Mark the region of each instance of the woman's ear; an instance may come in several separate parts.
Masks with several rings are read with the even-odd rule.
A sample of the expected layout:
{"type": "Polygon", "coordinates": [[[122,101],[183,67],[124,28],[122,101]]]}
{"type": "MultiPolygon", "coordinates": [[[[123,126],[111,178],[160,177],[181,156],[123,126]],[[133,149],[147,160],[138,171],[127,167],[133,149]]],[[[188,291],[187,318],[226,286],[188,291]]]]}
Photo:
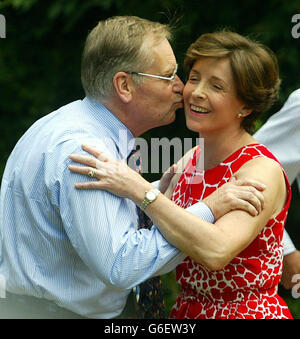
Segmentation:
{"type": "Polygon", "coordinates": [[[243,107],[239,109],[237,116],[240,120],[240,118],[245,118],[247,116],[252,113],[253,109],[245,107],[243,107]]]}
{"type": "Polygon", "coordinates": [[[244,117],[245,117],[251,114],[253,110],[254,109],[251,109],[247,107],[242,107],[239,112],[243,118],[244,117]]]}
{"type": "Polygon", "coordinates": [[[132,81],[128,73],[123,72],[120,72],[116,73],[113,79],[113,84],[117,95],[123,103],[128,103],[131,101],[132,97],[132,81]]]}

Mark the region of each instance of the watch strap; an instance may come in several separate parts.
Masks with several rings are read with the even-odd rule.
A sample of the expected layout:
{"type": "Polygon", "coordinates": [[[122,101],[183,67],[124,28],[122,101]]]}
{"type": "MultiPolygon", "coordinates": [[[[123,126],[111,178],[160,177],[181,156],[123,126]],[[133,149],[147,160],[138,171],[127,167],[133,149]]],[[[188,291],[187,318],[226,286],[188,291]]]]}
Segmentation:
{"type": "Polygon", "coordinates": [[[153,189],[147,190],[145,193],[144,199],[143,200],[139,207],[140,207],[140,209],[144,211],[147,207],[150,204],[155,201],[157,197],[160,193],[160,191],[158,189],[154,188],[153,189]],[[150,192],[154,193],[154,198],[150,200],[150,199],[147,198],[147,193],[148,193],[150,192]]]}

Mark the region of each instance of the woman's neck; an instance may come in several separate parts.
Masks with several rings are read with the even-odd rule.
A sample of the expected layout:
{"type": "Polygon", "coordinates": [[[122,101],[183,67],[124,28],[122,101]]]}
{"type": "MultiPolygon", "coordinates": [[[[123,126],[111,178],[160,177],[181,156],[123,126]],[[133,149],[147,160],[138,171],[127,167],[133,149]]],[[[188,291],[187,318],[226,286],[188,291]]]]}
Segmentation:
{"type": "Polygon", "coordinates": [[[250,144],[256,142],[254,138],[248,133],[243,129],[237,131],[228,133],[217,133],[214,135],[200,135],[200,138],[204,138],[204,171],[215,167],[218,165],[234,152],[245,145],[250,144]]]}

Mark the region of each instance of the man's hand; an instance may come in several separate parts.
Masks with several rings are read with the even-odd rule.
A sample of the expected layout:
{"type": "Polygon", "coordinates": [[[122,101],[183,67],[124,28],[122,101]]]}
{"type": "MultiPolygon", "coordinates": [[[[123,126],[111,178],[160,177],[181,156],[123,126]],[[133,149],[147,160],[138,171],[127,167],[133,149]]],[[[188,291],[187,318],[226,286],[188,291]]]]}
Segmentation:
{"type": "Polygon", "coordinates": [[[266,188],[264,184],[258,182],[253,180],[237,180],[233,177],[230,181],[222,186],[206,198],[203,200],[210,208],[215,217],[215,220],[217,220],[224,215],[233,210],[243,210],[249,213],[250,215],[255,216],[259,214],[263,208],[264,204],[264,198],[261,192],[266,188]]]}
{"type": "Polygon", "coordinates": [[[296,274],[300,274],[300,251],[296,249],[296,251],[284,256],[283,270],[281,278],[281,283],[285,289],[291,289],[298,282],[293,280],[293,278],[296,274]]]}

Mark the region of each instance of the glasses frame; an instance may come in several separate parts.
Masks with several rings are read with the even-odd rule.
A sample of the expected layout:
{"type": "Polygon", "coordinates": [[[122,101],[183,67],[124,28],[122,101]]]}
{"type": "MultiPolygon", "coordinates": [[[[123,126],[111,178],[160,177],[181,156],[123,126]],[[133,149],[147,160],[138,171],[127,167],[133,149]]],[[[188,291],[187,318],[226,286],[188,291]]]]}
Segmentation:
{"type": "Polygon", "coordinates": [[[150,77],[163,80],[172,81],[170,82],[174,81],[175,77],[177,73],[178,68],[178,64],[176,64],[176,67],[171,77],[167,77],[156,75],[146,73],[136,72],[128,72],[131,74],[135,74],[137,75],[150,77]]]}

